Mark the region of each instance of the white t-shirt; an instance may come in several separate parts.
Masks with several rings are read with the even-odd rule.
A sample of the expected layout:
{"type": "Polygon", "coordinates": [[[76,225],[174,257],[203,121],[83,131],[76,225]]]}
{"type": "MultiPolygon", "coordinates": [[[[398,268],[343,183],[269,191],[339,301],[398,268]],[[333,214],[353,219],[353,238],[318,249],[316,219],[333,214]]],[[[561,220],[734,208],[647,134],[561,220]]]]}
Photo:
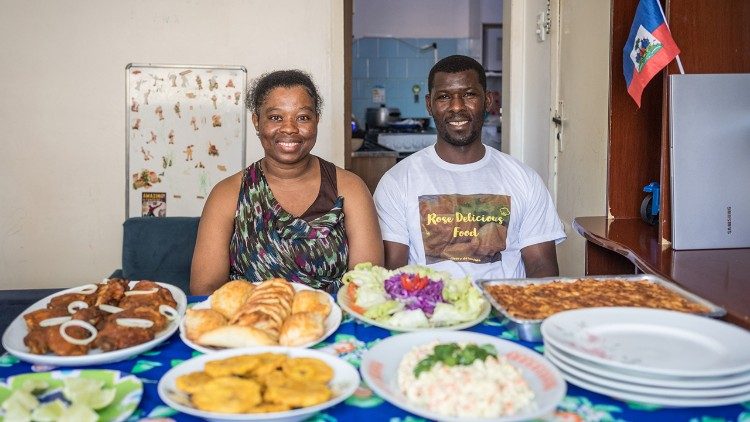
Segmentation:
{"type": "Polygon", "coordinates": [[[557,245],[567,237],[550,195],[539,175],[529,167],[506,154],[491,148],[485,148],[485,157],[474,163],[458,165],[443,161],[432,146],[418,151],[395,165],[381,179],[374,194],[383,240],[409,245],[408,263],[428,265],[433,268],[450,272],[455,276],[471,275],[473,279],[492,278],[525,278],[525,270],[521,257],[521,249],[527,246],[554,240],[557,245]]]}

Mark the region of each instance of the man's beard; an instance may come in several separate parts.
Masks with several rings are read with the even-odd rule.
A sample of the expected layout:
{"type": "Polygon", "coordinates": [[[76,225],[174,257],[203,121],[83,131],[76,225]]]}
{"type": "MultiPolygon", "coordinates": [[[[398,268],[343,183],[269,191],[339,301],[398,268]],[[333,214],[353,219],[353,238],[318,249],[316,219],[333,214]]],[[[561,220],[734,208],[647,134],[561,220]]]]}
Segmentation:
{"type": "Polygon", "coordinates": [[[454,136],[449,132],[449,125],[446,121],[439,124],[435,124],[438,126],[438,132],[441,136],[443,140],[452,145],[457,146],[467,146],[480,139],[481,139],[481,127],[477,128],[472,125],[470,132],[464,136],[454,136]]]}

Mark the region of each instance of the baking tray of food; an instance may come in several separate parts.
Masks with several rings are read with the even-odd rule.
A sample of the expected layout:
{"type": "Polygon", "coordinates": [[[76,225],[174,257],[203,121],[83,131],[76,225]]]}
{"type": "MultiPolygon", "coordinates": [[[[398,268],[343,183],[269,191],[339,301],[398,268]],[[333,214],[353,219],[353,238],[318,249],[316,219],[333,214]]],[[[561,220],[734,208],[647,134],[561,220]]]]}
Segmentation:
{"type": "Polygon", "coordinates": [[[538,342],[542,341],[540,329],[541,322],[548,316],[564,310],[588,307],[615,306],[635,306],[682,311],[712,317],[721,317],[727,313],[724,309],[658,276],[649,274],[631,275],[589,276],[576,278],[556,277],[516,279],[484,279],[475,281],[477,285],[492,305],[495,312],[509,320],[509,328],[515,329],[521,340],[538,342]]]}

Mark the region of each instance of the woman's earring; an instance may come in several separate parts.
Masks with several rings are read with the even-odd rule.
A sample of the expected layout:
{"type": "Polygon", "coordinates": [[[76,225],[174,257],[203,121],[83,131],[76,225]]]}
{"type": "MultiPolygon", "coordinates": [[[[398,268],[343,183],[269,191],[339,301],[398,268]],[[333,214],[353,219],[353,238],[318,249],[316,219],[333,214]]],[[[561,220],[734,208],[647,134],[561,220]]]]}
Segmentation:
{"type": "Polygon", "coordinates": [[[260,134],[259,131],[257,131],[255,132],[257,137],[259,137],[260,134]]]}

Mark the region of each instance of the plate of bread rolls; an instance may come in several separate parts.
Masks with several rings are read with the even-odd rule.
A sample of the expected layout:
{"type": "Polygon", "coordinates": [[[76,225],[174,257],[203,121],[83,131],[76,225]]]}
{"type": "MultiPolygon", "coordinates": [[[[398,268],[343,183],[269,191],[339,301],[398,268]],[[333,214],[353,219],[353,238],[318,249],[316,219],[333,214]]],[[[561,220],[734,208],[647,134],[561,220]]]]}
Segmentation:
{"type": "Polygon", "coordinates": [[[206,353],[229,348],[243,348],[257,346],[281,346],[307,348],[321,342],[335,331],[341,323],[342,311],[330,294],[302,284],[276,278],[253,284],[245,280],[231,280],[218,289],[204,301],[187,310],[180,326],[180,338],[191,348],[206,353]]]}

